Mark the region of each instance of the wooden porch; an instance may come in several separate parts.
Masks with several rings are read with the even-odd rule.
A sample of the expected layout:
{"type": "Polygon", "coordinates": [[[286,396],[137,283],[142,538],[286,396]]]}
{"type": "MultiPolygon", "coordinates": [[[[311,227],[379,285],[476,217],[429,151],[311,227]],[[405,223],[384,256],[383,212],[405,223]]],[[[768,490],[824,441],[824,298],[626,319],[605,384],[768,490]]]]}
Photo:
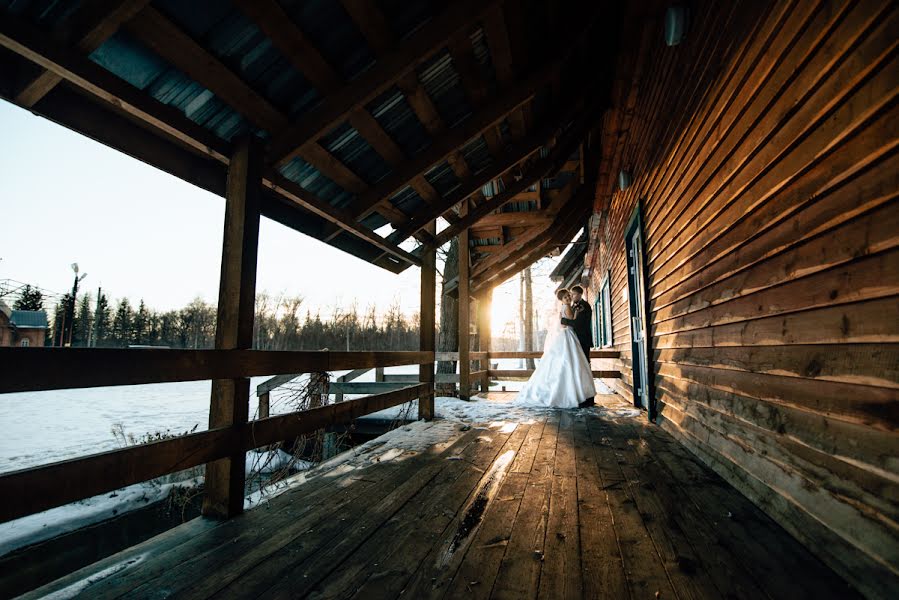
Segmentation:
{"type": "MultiPolygon", "coordinates": [[[[267,503],[225,522],[201,517],[24,596],[33,599],[56,592],[94,598],[318,597],[673,598],[855,598],[848,585],[749,501],[618,396],[599,396],[597,408],[574,411],[532,411],[531,418],[491,423],[456,424],[443,442],[417,453],[373,448],[370,460],[319,473],[267,503]]],[[[508,402],[514,394],[490,394],[488,402],[508,402]]],[[[415,425],[434,428],[439,420],[415,425]]]]}

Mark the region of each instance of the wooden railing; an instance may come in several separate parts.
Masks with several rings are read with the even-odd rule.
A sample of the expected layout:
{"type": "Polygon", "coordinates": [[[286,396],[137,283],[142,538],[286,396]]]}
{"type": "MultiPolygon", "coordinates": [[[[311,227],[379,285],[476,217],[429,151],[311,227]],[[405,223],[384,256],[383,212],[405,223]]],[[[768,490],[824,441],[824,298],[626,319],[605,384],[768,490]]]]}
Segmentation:
{"type": "MultiPolygon", "coordinates": [[[[348,401],[209,430],[162,441],[82,457],[0,475],[0,523],[206,463],[233,456],[238,453],[286,440],[419,398],[421,404],[433,403],[434,392],[433,383],[412,383],[396,389],[348,401]]],[[[0,393],[217,379],[247,378],[252,376],[306,373],[434,363],[434,352],[278,352],[246,350],[69,349],[57,348],[0,348],[0,393]]]]}
{"type": "MultiPolygon", "coordinates": [[[[488,369],[485,375],[480,375],[481,372],[473,372],[471,376],[473,381],[479,376],[485,379],[529,378],[533,373],[534,369],[488,369]]],[[[538,359],[542,358],[542,352],[492,352],[488,352],[488,364],[490,359],[511,359],[515,358],[524,359],[538,359]]],[[[619,351],[599,350],[591,350],[590,359],[617,359],[620,355],[619,351]]],[[[620,378],[620,372],[616,370],[592,370],[593,378],[620,378]]]]}

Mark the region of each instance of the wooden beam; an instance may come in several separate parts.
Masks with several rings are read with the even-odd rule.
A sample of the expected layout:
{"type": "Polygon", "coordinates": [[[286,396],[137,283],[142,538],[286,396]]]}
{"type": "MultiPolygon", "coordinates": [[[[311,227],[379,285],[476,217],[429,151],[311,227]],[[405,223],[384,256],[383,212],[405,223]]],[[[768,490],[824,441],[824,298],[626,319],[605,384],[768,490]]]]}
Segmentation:
{"type": "Polygon", "coordinates": [[[386,19],[375,3],[370,0],[341,0],[344,8],[357,26],[375,54],[383,54],[395,45],[395,37],[386,19]]]}
{"type": "MultiPolygon", "coordinates": [[[[552,172],[567,159],[566,153],[574,150],[593,116],[589,109],[583,111],[549,155],[539,160],[517,181],[509,185],[502,193],[480,203],[470,210],[467,217],[452,224],[435,238],[435,245],[441,246],[463,229],[470,226],[512,200],[517,195],[542,178],[547,173],[552,172]]],[[[567,108],[557,111],[554,117],[549,119],[549,124],[516,143],[495,160],[493,167],[462,183],[445,201],[436,207],[437,211],[468,196],[489,181],[503,174],[542,146],[549,143],[557,135],[559,123],[566,123],[574,114],[575,110],[582,107],[582,100],[578,99],[567,108]]],[[[397,243],[403,240],[416,230],[416,225],[429,217],[423,209],[419,214],[413,216],[407,225],[394,232],[388,239],[397,243]]]]}
{"type": "MultiPolygon", "coordinates": [[[[490,8],[485,14],[483,24],[486,38],[497,79],[501,87],[506,87],[514,81],[517,71],[523,66],[524,62],[519,55],[514,57],[506,20],[505,12],[520,11],[520,2],[516,0],[509,0],[501,5],[496,5],[490,8]]],[[[512,112],[508,118],[510,129],[513,139],[519,139],[524,136],[530,125],[532,113],[528,103],[512,112]]]]}
{"type": "MultiPolygon", "coordinates": [[[[493,288],[489,288],[477,295],[477,315],[478,349],[479,351],[488,353],[488,355],[485,359],[479,360],[479,370],[483,372],[484,377],[480,379],[482,392],[487,392],[489,388],[489,381],[487,377],[486,370],[490,368],[489,360],[489,352],[492,340],[491,319],[493,288]]],[[[471,376],[472,380],[477,379],[473,373],[471,376]]]]}
{"type": "MultiPolygon", "coordinates": [[[[552,172],[560,166],[579,143],[589,124],[589,109],[562,138],[550,154],[536,162],[519,181],[515,182],[505,190],[472,210],[467,217],[463,218],[440,233],[435,239],[435,244],[439,247],[464,228],[469,227],[480,221],[509,202],[535,182],[539,183],[545,175],[552,172]]],[[[550,135],[545,131],[542,135],[550,135]]]]}
{"type": "Polygon", "coordinates": [[[77,88],[101,100],[117,112],[124,114],[199,154],[211,157],[223,164],[228,164],[230,151],[224,142],[188,119],[180,112],[153,99],[91,61],[74,53],[68,48],[59,44],[21,19],[7,15],[0,21],[0,46],[5,48],[64,79],[77,88]]]}
{"type": "Polygon", "coordinates": [[[517,225],[524,226],[536,226],[547,225],[553,222],[554,215],[545,211],[529,211],[527,212],[507,212],[490,214],[480,219],[477,224],[484,227],[517,225]]]}
{"type": "Polygon", "coordinates": [[[300,28],[296,26],[285,10],[274,0],[235,0],[235,5],[251,19],[279,50],[305,77],[313,86],[324,94],[329,94],[339,88],[343,79],[305,35],[300,28]]]}
{"type": "MultiPolygon", "coordinates": [[[[230,162],[226,187],[226,203],[215,343],[215,348],[220,350],[247,349],[252,347],[260,212],[260,202],[263,155],[262,141],[252,135],[239,141],[230,162]]],[[[203,515],[227,519],[242,512],[245,492],[245,451],[235,447],[236,452],[230,456],[207,464],[203,505],[203,515]]],[[[232,378],[213,380],[209,418],[209,428],[238,427],[248,423],[248,413],[250,378],[232,378]]]]}
{"type": "Polygon", "coordinates": [[[15,375],[0,378],[0,393],[35,391],[220,379],[345,370],[419,364],[435,360],[432,352],[340,352],[314,351],[120,349],[82,348],[49,348],[36,348],[23,352],[16,348],[0,348],[0,361],[6,372],[15,375]]]}
{"type": "Polygon", "coordinates": [[[474,21],[495,1],[462,0],[449,4],[447,9],[439,16],[423,26],[401,46],[383,55],[378,62],[355,80],[329,96],[317,107],[289,126],[272,140],[271,152],[277,166],[282,166],[301,153],[306,144],[313,143],[343,120],[349,112],[367,103],[443,48],[447,40],[474,21]]]}
{"type": "MultiPolygon", "coordinates": [[[[290,124],[286,116],[186,33],[151,6],[147,6],[133,19],[125,25],[127,31],[165,60],[211,91],[257,126],[273,135],[285,129],[290,124]]],[[[315,140],[305,146],[298,154],[301,158],[344,189],[356,194],[362,193],[369,185],[315,140]]],[[[289,35],[282,31],[281,36],[289,35]]],[[[286,24],[281,29],[288,28],[286,24]]]]}
{"type": "Polygon", "coordinates": [[[508,251],[494,256],[478,264],[472,277],[476,285],[480,286],[485,281],[509,269],[516,259],[536,249],[543,255],[549,251],[543,246],[556,236],[563,223],[568,224],[573,208],[565,211],[550,228],[535,228],[508,245],[508,251]]]}
{"type": "Polygon", "coordinates": [[[123,26],[127,31],[156,54],[214,93],[225,102],[261,128],[271,133],[277,132],[287,125],[287,119],[269,102],[183,31],[152,6],[147,6],[133,19],[123,26]]]}
{"type": "MultiPolygon", "coordinates": [[[[468,400],[470,396],[470,309],[469,277],[470,269],[469,235],[467,228],[458,235],[458,279],[459,283],[458,306],[458,320],[459,372],[460,376],[459,395],[460,399],[468,400]]],[[[459,214],[464,218],[468,211],[467,201],[464,201],[459,214]]]]}
{"type": "Polygon", "coordinates": [[[411,180],[447,158],[447,156],[470,140],[482,134],[484,130],[500,121],[507,113],[535,94],[536,91],[549,77],[555,65],[545,67],[495,99],[486,106],[459,125],[435,140],[430,147],[417,156],[410,159],[404,168],[393,173],[357,199],[350,211],[359,220],[368,215],[381,200],[391,197],[409,184],[411,180]]]}
{"type": "Polygon", "coordinates": [[[369,242],[399,260],[417,265],[421,265],[421,259],[402,249],[397,245],[386,240],[367,228],[359,224],[344,211],[325,202],[279,174],[270,171],[264,181],[265,185],[283,197],[320,216],[336,226],[341,230],[349,232],[369,242]]]}
{"type": "MultiPolygon", "coordinates": [[[[436,300],[436,249],[432,249],[422,255],[420,287],[420,351],[433,352],[436,346],[436,318],[435,314],[436,300]]],[[[432,362],[419,365],[419,381],[428,385],[428,392],[423,396],[419,398],[419,419],[431,420],[434,416],[434,375],[435,364],[432,362]]],[[[432,236],[436,231],[436,222],[432,222],[426,229],[432,236]]]]}
{"type": "MultiPolygon", "coordinates": [[[[503,230],[502,226],[496,225],[489,226],[481,226],[469,228],[469,231],[471,239],[476,239],[503,238],[503,230]]],[[[477,249],[477,246],[473,247],[477,249]]]]}
{"type": "MultiPolygon", "coordinates": [[[[75,38],[73,45],[85,56],[94,51],[116,32],[123,23],[129,20],[149,3],[149,0],[109,0],[84,4],[73,18],[72,28],[75,38]]],[[[27,108],[32,107],[64,79],[61,76],[50,70],[41,70],[38,74],[24,85],[15,95],[15,103],[27,108]]]]}
{"type": "Polygon", "coordinates": [[[510,275],[547,254],[551,246],[560,242],[566,237],[570,238],[586,217],[592,205],[589,201],[592,200],[592,188],[586,194],[583,186],[575,198],[571,200],[572,207],[564,212],[553,226],[531,241],[521,254],[514,254],[506,257],[502,262],[496,263],[477,277],[473,284],[475,291],[490,285],[494,285],[493,280],[506,274],[510,275]]]}

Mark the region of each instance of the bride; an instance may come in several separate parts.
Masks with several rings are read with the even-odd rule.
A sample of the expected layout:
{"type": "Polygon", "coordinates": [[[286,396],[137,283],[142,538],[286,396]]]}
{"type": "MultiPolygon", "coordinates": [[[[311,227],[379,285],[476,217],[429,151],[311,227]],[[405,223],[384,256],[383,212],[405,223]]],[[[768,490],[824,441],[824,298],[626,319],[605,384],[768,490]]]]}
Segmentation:
{"type": "MultiPolygon", "coordinates": [[[[534,372],[517,396],[516,402],[523,404],[559,408],[577,408],[580,402],[595,396],[596,392],[591,370],[574,330],[567,326],[561,324],[560,319],[553,319],[554,326],[547,334],[543,355],[534,372]]],[[[561,289],[556,293],[560,303],[560,316],[571,320],[574,316],[571,306],[571,296],[567,289],[561,289]]]]}

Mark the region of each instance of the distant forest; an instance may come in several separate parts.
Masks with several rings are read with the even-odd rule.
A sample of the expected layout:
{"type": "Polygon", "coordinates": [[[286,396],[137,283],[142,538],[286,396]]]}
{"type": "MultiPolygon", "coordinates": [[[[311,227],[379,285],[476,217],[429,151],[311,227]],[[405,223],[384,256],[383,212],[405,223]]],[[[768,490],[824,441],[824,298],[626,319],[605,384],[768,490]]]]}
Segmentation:
{"type": "MultiPolygon", "coordinates": [[[[354,304],[348,309],[338,308],[323,317],[320,311],[304,310],[302,297],[276,297],[262,293],[257,294],[253,348],[265,350],[347,350],[417,350],[419,343],[419,316],[406,317],[396,303],[380,316],[373,305],[361,314],[354,304]]],[[[100,293],[99,300],[89,293],[78,296],[73,323],[65,326],[66,332],[71,325],[71,346],[76,347],[125,347],[138,345],[193,349],[214,347],[216,306],[198,298],[183,308],[169,311],[157,311],[149,308],[142,299],[136,307],[125,297],[113,305],[106,293],[100,293]]],[[[67,309],[71,309],[71,295],[67,293],[53,309],[47,345],[58,345],[67,309]]]]}

